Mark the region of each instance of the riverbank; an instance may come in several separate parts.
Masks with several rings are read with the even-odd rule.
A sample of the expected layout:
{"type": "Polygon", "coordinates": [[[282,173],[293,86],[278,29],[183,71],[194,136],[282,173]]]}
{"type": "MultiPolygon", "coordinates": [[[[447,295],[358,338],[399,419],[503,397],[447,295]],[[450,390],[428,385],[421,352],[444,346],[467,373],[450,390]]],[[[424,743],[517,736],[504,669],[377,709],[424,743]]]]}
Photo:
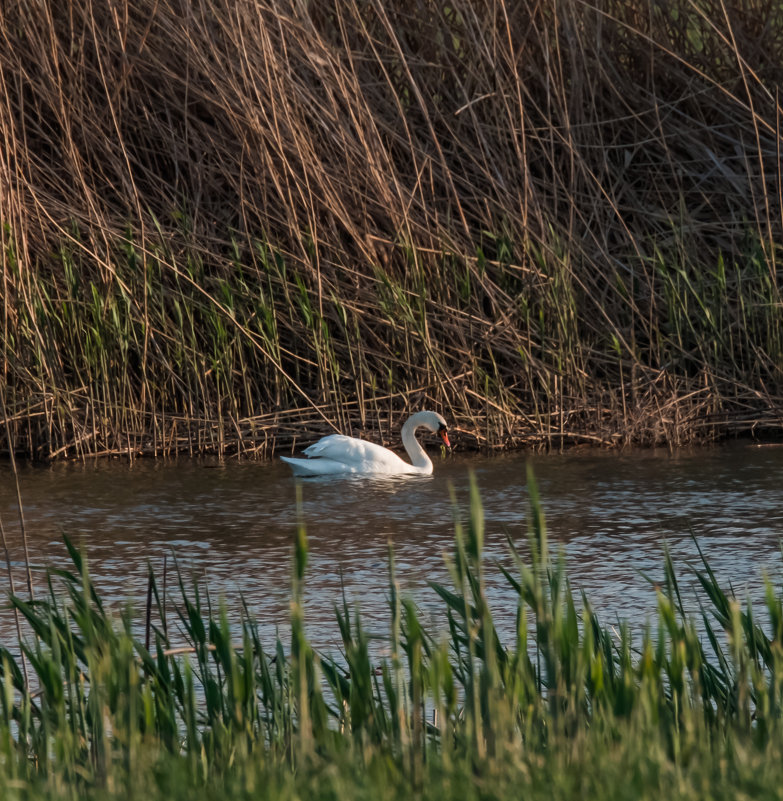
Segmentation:
{"type": "Polygon", "coordinates": [[[483,559],[484,515],[475,485],[465,522],[456,528],[448,582],[431,587],[449,624],[447,635],[434,636],[419,608],[401,593],[391,552],[388,573],[388,630],[369,630],[354,605],[338,603],[335,613],[343,648],[335,659],[312,648],[306,632],[307,533],[300,526],[293,545],[288,635],[264,642],[249,615],[229,616],[224,606],[174,571],[166,597],[160,575],[149,574],[148,605],[140,610],[105,603],[90,577],[85,555],[70,547],[71,566],[52,573],[51,592],[39,592],[35,604],[19,596],[13,603],[25,633],[25,656],[3,648],[0,705],[0,784],[4,798],[317,798],[404,798],[502,799],[512,792],[535,798],[590,799],[773,797],[779,790],[783,741],[780,670],[783,596],[768,582],[765,603],[753,608],[723,590],[706,560],[681,570],[666,556],[657,578],[657,612],[645,627],[603,618],[601,611],[571,589],[564,561],[552,554],[533,476],[528,474],[529,557],[512,550],[508,571],[483,559]],[[498,610],[487,597],[487,576],[499,570],[516,603],[498,610]],[[508,618],[517,619],[510,636],[501,636],[508,618]],[[688,611],[696,599],[701,608],[698,623],[688,611]]]}
{"type": "Polygon", "coordinates": [[[596,4],[479,3],[329,4],[219,2],[197,5],[184,17],[166,3],[121,1],[105,7],[86,2],[9,8],[0,40],[0,254],[2,264],[0,452],[12,447],[34,459],[78,458],[94,454],[267,454],[336,428],[387,443],[409,411],[435,407],[456,427],[463,448],[553,447],[566,443],[678,445],[763,429],[779,434],[783,417],[779,112],[776,90],[783,80],[783,16],[744,4],[616,2],[596,4]]]}

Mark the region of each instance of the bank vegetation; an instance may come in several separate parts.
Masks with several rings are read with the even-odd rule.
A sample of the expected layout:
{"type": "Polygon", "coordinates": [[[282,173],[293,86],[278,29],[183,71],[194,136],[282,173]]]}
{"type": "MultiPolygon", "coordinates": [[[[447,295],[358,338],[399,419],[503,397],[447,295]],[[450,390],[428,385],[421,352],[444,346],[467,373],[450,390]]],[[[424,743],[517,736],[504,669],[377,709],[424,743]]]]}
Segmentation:
{"type": "Polygon", "coordinates": [[[310,3],[291,0],[175,0],[40,2],[13,1],[0,11],[0,244],[2,254],[0,447],[45,459],[112,453],[264,455],[336,429],[390,442],[401,416],[421,407],[437,408],[455,425],[462,447],[555,446],[568,443],[677,445],[745,432],[775,434],[783,421],[780,269],[783,214],[779,85],[783,76],[783,9],[780,4],[685,0],[383,2],[379,0],[310,3]]]}

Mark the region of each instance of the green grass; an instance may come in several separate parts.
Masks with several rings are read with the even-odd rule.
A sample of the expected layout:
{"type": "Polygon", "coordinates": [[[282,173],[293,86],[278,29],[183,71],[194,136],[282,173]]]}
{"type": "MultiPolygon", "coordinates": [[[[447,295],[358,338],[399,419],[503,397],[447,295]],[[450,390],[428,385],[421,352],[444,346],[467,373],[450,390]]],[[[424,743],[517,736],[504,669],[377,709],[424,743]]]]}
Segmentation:
{"type": "Polygon", "coordinates": [[[687,572],[700,588],[698,621],[687,614],[676,569],[666,554],[657,610],[646,626],[610,625],[571,587],[563,559],[550,554],[544,518],[531,474],[528,559],[510,542],[514,568],[486,565],[482,557],[484,522],[478,489],[473,485],[468,521],[456,524],[450,586],[431,585],[441,601],[441,631],[427,630],[414,602],[400,595],[391,552],[389,562],[389,625],[380,657],[377,636],[365,630],[360,613],[344,600],[334,607],[343,653],[335,661],[310,647],[302,591],[306,578],[307,538],[301,525],[295,536],[289,635],[264,644],[248,614],[235,621],[180,578],[175,620],[165,612],[154,575],[150,577],[156,614],[149,647],[133,611],[107,609],[90,578],[85,556],[69,544],[72,568],[51,571],[47,595],[34,601],[11,599],[30,631],[20,657],[4,647],[0,653],[0,791],[4,798],[126,798],[505,799],[511,796],[560,799],[611,799],[779,797],[783,772],[783,595],[768,582],[760,610],[723,591],[706,561],[687,572]],[[501,570],[516,600],[515,607],[491,610],[484,591],[487,570],[501,570]],[[515,635],[502,642],[495,624],[516,619],[515,635]]]}

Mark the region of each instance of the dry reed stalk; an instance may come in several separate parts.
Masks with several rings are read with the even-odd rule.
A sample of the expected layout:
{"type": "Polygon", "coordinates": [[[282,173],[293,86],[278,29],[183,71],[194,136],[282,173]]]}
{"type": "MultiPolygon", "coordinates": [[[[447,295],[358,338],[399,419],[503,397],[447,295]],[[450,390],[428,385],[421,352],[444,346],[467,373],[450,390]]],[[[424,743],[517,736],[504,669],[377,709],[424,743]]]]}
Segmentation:
{"type": "MultiPolygon", "coordinates": [[[[5,562],[9,581],[9,593],[12,597],[16,595],[15,584],[4,526],[0,515],[0,543],[3,549],[5,562]]],[[[23,643],[20,617],[18,608],[14,608],[14,619],[18,642],[23,643]]],[[[23,650],[20,651],[25,689],[29,688],[28,670],[26,657],[23,650]]]]}
{"type": "MultiPolygon", "coordinates": [[[[8,450],[11,467],[14,480],[20,529],[22,540],[26,572],[27,585],[30,601],[34,600],[35,596],[29,554],[27,532],[25,524],[23,504],[16,461],[14,443],[10,436],[10,430],[4,391],[0,386],[0,410],[3,418],[5,429],[9,438],[8,450]]],[[[6,553],[6,559],[10,577],[10,562],[6,545],[4,529],[2,535],[3,546],[6,553]]]]}

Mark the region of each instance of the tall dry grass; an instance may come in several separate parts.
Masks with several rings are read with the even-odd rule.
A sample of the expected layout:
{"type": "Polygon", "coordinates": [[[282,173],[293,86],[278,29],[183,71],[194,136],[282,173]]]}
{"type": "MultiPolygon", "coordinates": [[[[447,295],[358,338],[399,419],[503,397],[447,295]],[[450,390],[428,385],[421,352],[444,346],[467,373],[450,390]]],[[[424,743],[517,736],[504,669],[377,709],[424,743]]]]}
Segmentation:
{"type": "Polygon", "coordinates": [[[0,9],[0,220],[2,224],[2,363],[6,443],[38,457],[113,452],[261,452],[334,427],[388,440],[398,416],[422,405],[438,407],[464,431],[464,441],[490,445],[583,441],[679,443],[750,428],[780,428],[783,395],[779,266],[782,221],[779,84],[783,73],[783,12],[778,4],[699,0],[535,3],[506,0],[384,3],[379,0],[319,3],[245,0],[19,2],[0,9]]]}

